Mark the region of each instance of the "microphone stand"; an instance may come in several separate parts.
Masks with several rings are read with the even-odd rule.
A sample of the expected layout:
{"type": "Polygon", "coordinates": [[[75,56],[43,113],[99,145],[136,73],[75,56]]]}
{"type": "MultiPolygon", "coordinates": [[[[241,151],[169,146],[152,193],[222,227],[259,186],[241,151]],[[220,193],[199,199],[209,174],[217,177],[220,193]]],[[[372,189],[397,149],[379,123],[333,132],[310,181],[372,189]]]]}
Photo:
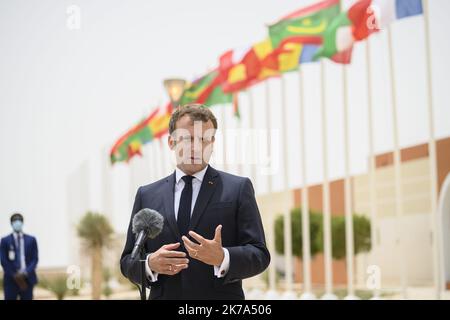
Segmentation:
{"type": "Polygon", "coordinates": [[[141,291],[140,289],[141,300],[147,300],[146,297],[146,283],[145,268],[145,264],[146,262],[145,257],[144,246],[141,246],[140,251],[139,258],[140,256],[141,270],[141,291]]]}

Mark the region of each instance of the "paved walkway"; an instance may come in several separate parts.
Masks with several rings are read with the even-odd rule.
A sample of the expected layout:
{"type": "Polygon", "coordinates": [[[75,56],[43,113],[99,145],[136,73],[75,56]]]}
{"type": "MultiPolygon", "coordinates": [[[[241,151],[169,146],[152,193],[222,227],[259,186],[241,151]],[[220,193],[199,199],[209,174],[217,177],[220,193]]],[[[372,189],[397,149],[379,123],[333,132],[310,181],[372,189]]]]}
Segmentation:
{"type": "MultiPolygon", "coordinates": [[[[408,294],[408,299],[413,300],[431,300],[435,299],[435,294],[433,288],[427,287],[410,287],[407,292],[408,294]]],[[[114,292],[111,296],[107,297],[102,296],[102,299],[119,300],[139,300],[140,298],[138,290],[123,288],[118,292],[114,292]]],[[[35,288],[34,293],[35,300],[55,300],[56,298],[54,294],[47,290],[40,288],[35,288]]],[[[64,300],[90,300],[91,298],[89,290],[85,289],[80,291],[79,296],[66,296],[64,300]]],[[[264,299],[267,291],[261,291],[257,292],[249,290],[250,291],[246,291],[246,295],[249,300],[256,299],[264,299]]],[[[387,295],[383,295],[383,299],[388,300],[402,300],[402,293],[398,292],[391,292],[387,295]]],[[[446,300],[450,300],[450,291],[446,291],[441,294],[441,299],[446,300]]],[[[280,291],[276,293],[279,298],[284,293],[280,291]]],[[[3,298],[3,292],[0,292],[0,297],[3,298]]]]}

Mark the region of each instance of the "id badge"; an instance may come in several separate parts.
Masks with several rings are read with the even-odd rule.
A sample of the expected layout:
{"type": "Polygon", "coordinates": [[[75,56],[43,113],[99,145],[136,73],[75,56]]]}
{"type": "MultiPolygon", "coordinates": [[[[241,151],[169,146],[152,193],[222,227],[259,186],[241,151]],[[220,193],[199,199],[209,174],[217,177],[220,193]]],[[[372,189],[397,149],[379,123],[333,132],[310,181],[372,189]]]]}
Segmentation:
{"type": "Polygon", "coordinates": [[[10,261],[14,261],[15,259],[15,252],[14,250],[10,250],[9,253],[9,259],[10,261]]]}

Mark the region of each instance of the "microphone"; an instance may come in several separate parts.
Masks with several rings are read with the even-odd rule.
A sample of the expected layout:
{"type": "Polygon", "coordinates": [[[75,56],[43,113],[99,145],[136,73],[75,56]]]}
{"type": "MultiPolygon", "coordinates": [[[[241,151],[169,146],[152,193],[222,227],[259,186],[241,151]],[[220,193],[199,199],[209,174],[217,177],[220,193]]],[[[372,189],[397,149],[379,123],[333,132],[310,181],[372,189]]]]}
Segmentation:
{"type": "Polygon", "coordinates": [[[164,220],[161,214],[155,210],[147,208],[144,208],[137,212],[133,218],[132,223],[132,232],[137,235],[134,247],[131,255],[131,259],[134,260],[138,254],[146,239],[148,238],[152,239],[159,235],[163,228],[164,220]]]}

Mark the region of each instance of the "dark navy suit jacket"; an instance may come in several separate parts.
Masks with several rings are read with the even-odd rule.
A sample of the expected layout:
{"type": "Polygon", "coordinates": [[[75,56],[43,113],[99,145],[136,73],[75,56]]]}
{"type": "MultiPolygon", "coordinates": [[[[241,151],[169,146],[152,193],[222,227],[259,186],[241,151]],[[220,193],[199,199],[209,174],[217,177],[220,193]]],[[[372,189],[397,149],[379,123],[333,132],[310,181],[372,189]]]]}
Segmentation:
{"type": "MultiPolygon", "coordinates": [[[[20,258],[16,247],[14,238],[13,234],[11,234],[1,239],[0,246],[0,252],[1,264],[3,268],[4,272],[4,279],[5,285],[14,281],[13,277],[20,268],[20,258]],[[9,253],[12,249],[15,253],[15,259],[10,261],[9,253]]],[[[37,283],[37,278],[35,270],[38,262],[38,250],[36,238],[27,234],[23,234],[25,254],[25,262],[26,266],[27,278],[29,285],[32,286],[37,283]]]]}
{"type": "MultiPolygon", "coordinates": [[[[147,282],[147,286],[151,288],[150,299],[245,299],[242,287],[242,279],[254,276],[264,271],[270,263],[270,255],[266,247],[264,232],[251,181],[247,178],[237,176],[216,170],[209,166],[203,179],[191,218],[189,230],[193,230],[207,239],[213,239],[216,226],[222,224],[222,246],[229,250],[230,263],[228,272],[225,277],[219,278],[214,275],[214,267],[190,257],[188,268],[173,276],[159,274],[157,282],[147,282]]],[[[154,209],[164,216],[164,226],[161,234],[154,239],[146,240],[145,249],[147,253],[156,252],[162,245],[179,242],[183,245],[174,214],[174,198],[175,172],[171,175],[151,184],[139,188],[136,196],[131,218],[142,208],[154,209]]],[[[120,265],[123,275],[135,283],[141,283],[141,267],[139,262],[132,261],[130,257],[135,241],[135,236],[131,230],[131,220],[129,225],[126,243],[121,258],[120,265]]]]}

